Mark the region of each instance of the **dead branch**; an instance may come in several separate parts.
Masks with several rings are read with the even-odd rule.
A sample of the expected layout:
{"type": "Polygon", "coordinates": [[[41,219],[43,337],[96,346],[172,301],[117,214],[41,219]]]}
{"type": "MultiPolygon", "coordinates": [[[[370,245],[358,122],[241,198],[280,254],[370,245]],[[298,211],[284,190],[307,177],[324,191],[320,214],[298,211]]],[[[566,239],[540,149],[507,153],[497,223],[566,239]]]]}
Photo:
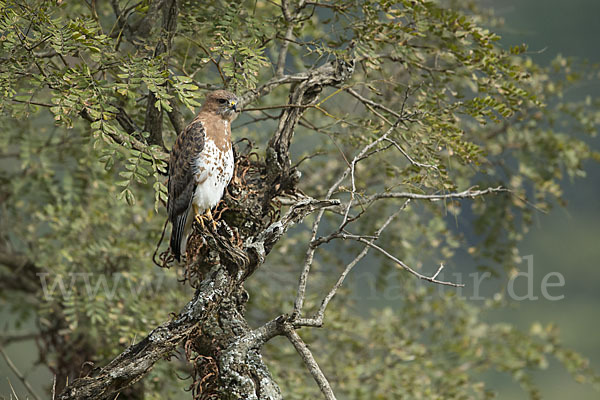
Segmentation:
{"type": "MultiPolygon", "coordinates": [[[[292,316],[292,320],[300,318],[305,296],[307,279],[311,268],[316,248],[309,244],[306,254],[304,263],[299,280],[298,288],[296,298],[294,304],[294,310],[292,316]]],[[[348,175],[353,174],[354,168],[357,162],[366,154],[384,140],[393,130],[396,126],[394,125],[385,132],[384,134],[367,145],[355,156],[351,164],[331,186],[328,191],[325,197],[326,200],[330,199],[334,192],[345,179],[348,175]]],[[[315,241],[320,222],[324,214],[324,208],[317,215],[313,223],[310,242],[315,241]]],[[[347,221],[348,211],[353,201],[350,201],[344,213],[344,220],[347,221]]],[[[340,225],[345,226],[345,221],[340,225]]],[[[399,119],[396,124],[400,123],[399,119]]]]}
{"type": "Polygon", "coordinates": [[[441,268],[431,277],[421,274],[417,272],[411,268],[402,261],[392,255],[384,249],[373,243],[361,237],[347,235],[345,238],[353,239],[365,244],[370,247],[378,251],[407,271],[420,279],[434,283],[442,285],[457,287],[462,287],[465,285],[446,281],[441,281],[436,279],[440,272],[441,272],[441,268]]]}
{"type": "Polygon", "coordinates": [[[286,336],[294,346],[300,356],[306,365],[309,371],[315,380],[324,396],[328,400],[335,400],[336,398],[330,385],[327,379],[314,358],[307,346],[291,325],[287,324],[284,327],[284,331],[286,336]]]}
{"type": "MultiPolygon", "coordinates": [[[[370,248],[367,244],[358,255],[349,263],[341,274],[336,282],[327,294],[323,299],[317,312],[313,318],[312,318],[317,326],[322,326],[325,311],[329,303],[343,283],[346,277],[350,272],[367,254],[370,248]]],[[[411,200],[406,200],[404,204],[395,212],[390,215],[387,219],[375,233],[369,241],[371,244],[376,241],[387,227],[406,207],[411,200]]]]}
{"type": "Polygon", "coordinates": [[[400,199],[425,200],[434,201],[453,199],[472,199],[494,193],[511,193],[509,189],[499,186],[494,188],[490,187],[482,190],[478,190],[473,187],[461,192],[457,192],[441,194],[424,194],[405,192],[384,192],[366,196],[365,201],[372,202],[381,199],[387,199],[391,198],[400,199]]]}

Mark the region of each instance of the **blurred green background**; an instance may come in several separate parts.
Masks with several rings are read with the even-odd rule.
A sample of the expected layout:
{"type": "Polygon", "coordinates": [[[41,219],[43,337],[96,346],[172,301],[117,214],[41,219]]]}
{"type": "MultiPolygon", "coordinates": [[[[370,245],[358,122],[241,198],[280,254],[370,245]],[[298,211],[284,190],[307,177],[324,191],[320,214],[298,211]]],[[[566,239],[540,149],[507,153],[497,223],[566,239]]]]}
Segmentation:
{"type": "MultiPolygon", "coordinates": [[[[535,295],[541,298],[536,301],[520,301],[514,309],[499,312],[489,318],[511,322],[527,330],[534,320],[543,323],[556,322],[560,329],[561,337],[565,344],[589,358],[596,369],[600,368],[600,308],[600,165],[588,162],[586,169],[588,174],[585,179],[572,181],[565,179],[564,186],[565,198],[568,202],[567,208],[555,207],[549,215],[538,214],[536,222],[519,248],[522,255],[533,255],[535,295]],[[541,296],[540,285],[544,275],[556,271],[565,277],[565,288],[552,288],[549,293],[559,295],[564,294],[564,299],[557,301],[547,301],[541,296]]],[[[588,61],[594,64],[600,63],[600,48],[598,42],[600,35],[600,1],[596,0],[493,0],[486,3],[495,9],[496,16],[504,18],[505,26],[497,31],[502,37],[501,43],[505,46],[527,43],[531,58],[539,64],[546,65],[558,54],[588,61]]],[[[539,375],[538,380],[544,399],[597,399],[600,395],[591,388],[578,385],[561,367],[551,364],[548,371],[539,375]]],[[[589,96],[596,99],[600,94],[600,79],[589,85],[579,87],[566,94],[578,98],[589,96]]],[[[524,398],[525,394],[507,378],[504,390],[499,393],[499,399],[515,399],[524,398]]],[[[515,289],[518,295],[526,292],[524,282],[515,289]]],[[[596,137],[591,144],[596,149],[600,148],[600,140],[596,137]]],[[[499,376],[492,379],[503,379],[499,376]]]]}
{"type": "MultiPolygon", "coordinates": [[[[548,215],[538,213],[536,222],[520,247],[522,255],[533,255],[533,279],[534,295],[540,298],[535,301],[520,301],[512,307],[488,315],[489,320],[509,322],[527,330],[536,320],[543,324],[557,322],[564,344],[588,357],[596,368],[600,368],[600,340],[597,332],[600,328],[599,308],[600,304],[600,269],[597,264],[600,259],[600,165],[589,163],[586,167],[588,174],[586,179],[564,182],[565,197],[568,202],[567,208],[557,207],[548,215]],[[549,272],[558,272],[564,276],[565,287],[550,289],[552,295],[565,295],[561,301],[550,301],[543,298],[539,289],[543,278],[549,272]]],[[[496,30],[502,37],[502,45],[506,47],[523,43],[528,44],[530,57],[545,66],[558,54],[600,64],[598,40],[600,36],[600,1],[596,0],[485,0],[485,4],[495,9],[496,16],[505,19],[505,26],[496,30]]],[[[578,385],[562,367],[550,363],[549,369],[537,377],[544,399],[559,400],[568,396],[574,399],[595,399],[600,397],[591,387],[578,385]]],[[[9,346],[7,350],[19,369],[27,374],[29,379],[40,392],[52,379],[46,368],[32,367],[37,351],[32,342],[9,346]]],[[[527,396],[516,384],[498,373],[484,378],[495,381],[493,387],[500,388],[498,399],[521,399],[527,396]]],[[[0,398],[9,398],[9,379],[18,393],[25,393],[3,359],[0,362],[0,398]]],[[[566,94],[580,99],[588,95],[594,98],[600,93],[600,80],[588,85],[579,87],[566,94]]],[[[469,264],[469,257],[465,255],[454,262],[464,264],[453,268],[471,272],[475,266],[469,264]]],[[[482,285],[482,293],[491,292],[498,287],[499,281],[487,280],[482,285]]],[[[523,278],[516,286],[516,293],[523,294],[527,289],[523,278]]],[[[600,140],[596,137],[592,146],[600,149],[600,140]]],[[[0,320],[8,322],[9,315],[2,315],[0,320]]]]}

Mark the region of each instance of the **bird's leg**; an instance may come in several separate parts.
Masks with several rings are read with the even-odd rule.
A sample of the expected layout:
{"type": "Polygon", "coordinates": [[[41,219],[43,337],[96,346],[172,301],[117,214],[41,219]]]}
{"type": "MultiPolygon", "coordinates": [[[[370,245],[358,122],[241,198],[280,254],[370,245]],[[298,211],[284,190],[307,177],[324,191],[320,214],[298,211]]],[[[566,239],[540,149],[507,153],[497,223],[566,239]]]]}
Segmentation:
{"type": "Polygon", "coordinates": [[[212,223],[213,230],[216,232],[217,228],[217,226],[212,214],[210,208],[206,210],[205,217],[206,217],[208,221],[212,223]]]}
{"type": "Polygon", "coordinates": [[[195,216],[195,220],[201,225],[203,231],[204,229],[205,231],[205,226],[203,220],[203,216],[204,215],[200,214],[200,211],[196,204],[192,204],[195,216]]]}

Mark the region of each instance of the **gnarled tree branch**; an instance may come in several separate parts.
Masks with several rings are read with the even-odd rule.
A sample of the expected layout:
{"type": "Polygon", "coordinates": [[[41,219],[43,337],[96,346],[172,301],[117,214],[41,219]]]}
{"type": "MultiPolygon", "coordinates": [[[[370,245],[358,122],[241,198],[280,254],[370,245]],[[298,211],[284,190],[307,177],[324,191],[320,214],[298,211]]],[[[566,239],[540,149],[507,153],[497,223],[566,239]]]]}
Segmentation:
{"type": "MultiPolygon", "coordinates": [[[[236,274],[231,275],[227,265],[219,264],[212,268],[198,286],[195,294],[175,319],[164,323],[154,329],[141,341],[131,346],[103,368],[94,370],[90,375],[75,380],[56,398],[60,400],[93,398],[98,399],[113,398],[116,393],[139,380],[149,371],[156,362],[170,354],[197,329],[203,330],[203,324],[208,323],[212,314],[219,311],[221,304],[233,296],[239,288],[240,283],[236,274]]],[[[221,354],[218,361],[223,367],[227,367],[248,357],[255,359],[253,364],[259,368],[253,372],[259,374],[264,382],[260,385],[252,384],[251,371],[242,374],[233,369],[224,368],[221,380],[225,379],[227,390],[244,398],[253,399],[277,399],[278,387],[271,383],[271,390],[259,396],[257,392],[264,391],[267,384],[272,381],[262,362],[258,363],[260,356],[255,350],[267,340],[274,335],[273,326],[267,326],[254,331],[242,326],[238,335],[221,354]]],[[[339,205],[337,200],[324,201],[306,198],[291,206],[281,219],[271,224],[256,236],[248,239],[243,248],[244,252],[251,254],[252,265],[248,266],[248,271],[254,271],[261,264],[276,242],[286,233],[288,229],[309,214],[319,209],[339,205]]],[[[244,275],[244,280],[250,275],[244,275]]]]}

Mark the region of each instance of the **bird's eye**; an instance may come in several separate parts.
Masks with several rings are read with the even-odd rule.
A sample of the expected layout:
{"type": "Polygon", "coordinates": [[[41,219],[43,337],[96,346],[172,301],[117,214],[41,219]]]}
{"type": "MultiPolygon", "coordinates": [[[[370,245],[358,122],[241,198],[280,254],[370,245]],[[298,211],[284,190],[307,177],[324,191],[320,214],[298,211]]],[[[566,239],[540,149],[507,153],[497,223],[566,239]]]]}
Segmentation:
{"type": "Polygon", "coordinates": [[[225,99],[218,99],[218,101],[220,104],[224,104],[228,101],[225,99]]]}

